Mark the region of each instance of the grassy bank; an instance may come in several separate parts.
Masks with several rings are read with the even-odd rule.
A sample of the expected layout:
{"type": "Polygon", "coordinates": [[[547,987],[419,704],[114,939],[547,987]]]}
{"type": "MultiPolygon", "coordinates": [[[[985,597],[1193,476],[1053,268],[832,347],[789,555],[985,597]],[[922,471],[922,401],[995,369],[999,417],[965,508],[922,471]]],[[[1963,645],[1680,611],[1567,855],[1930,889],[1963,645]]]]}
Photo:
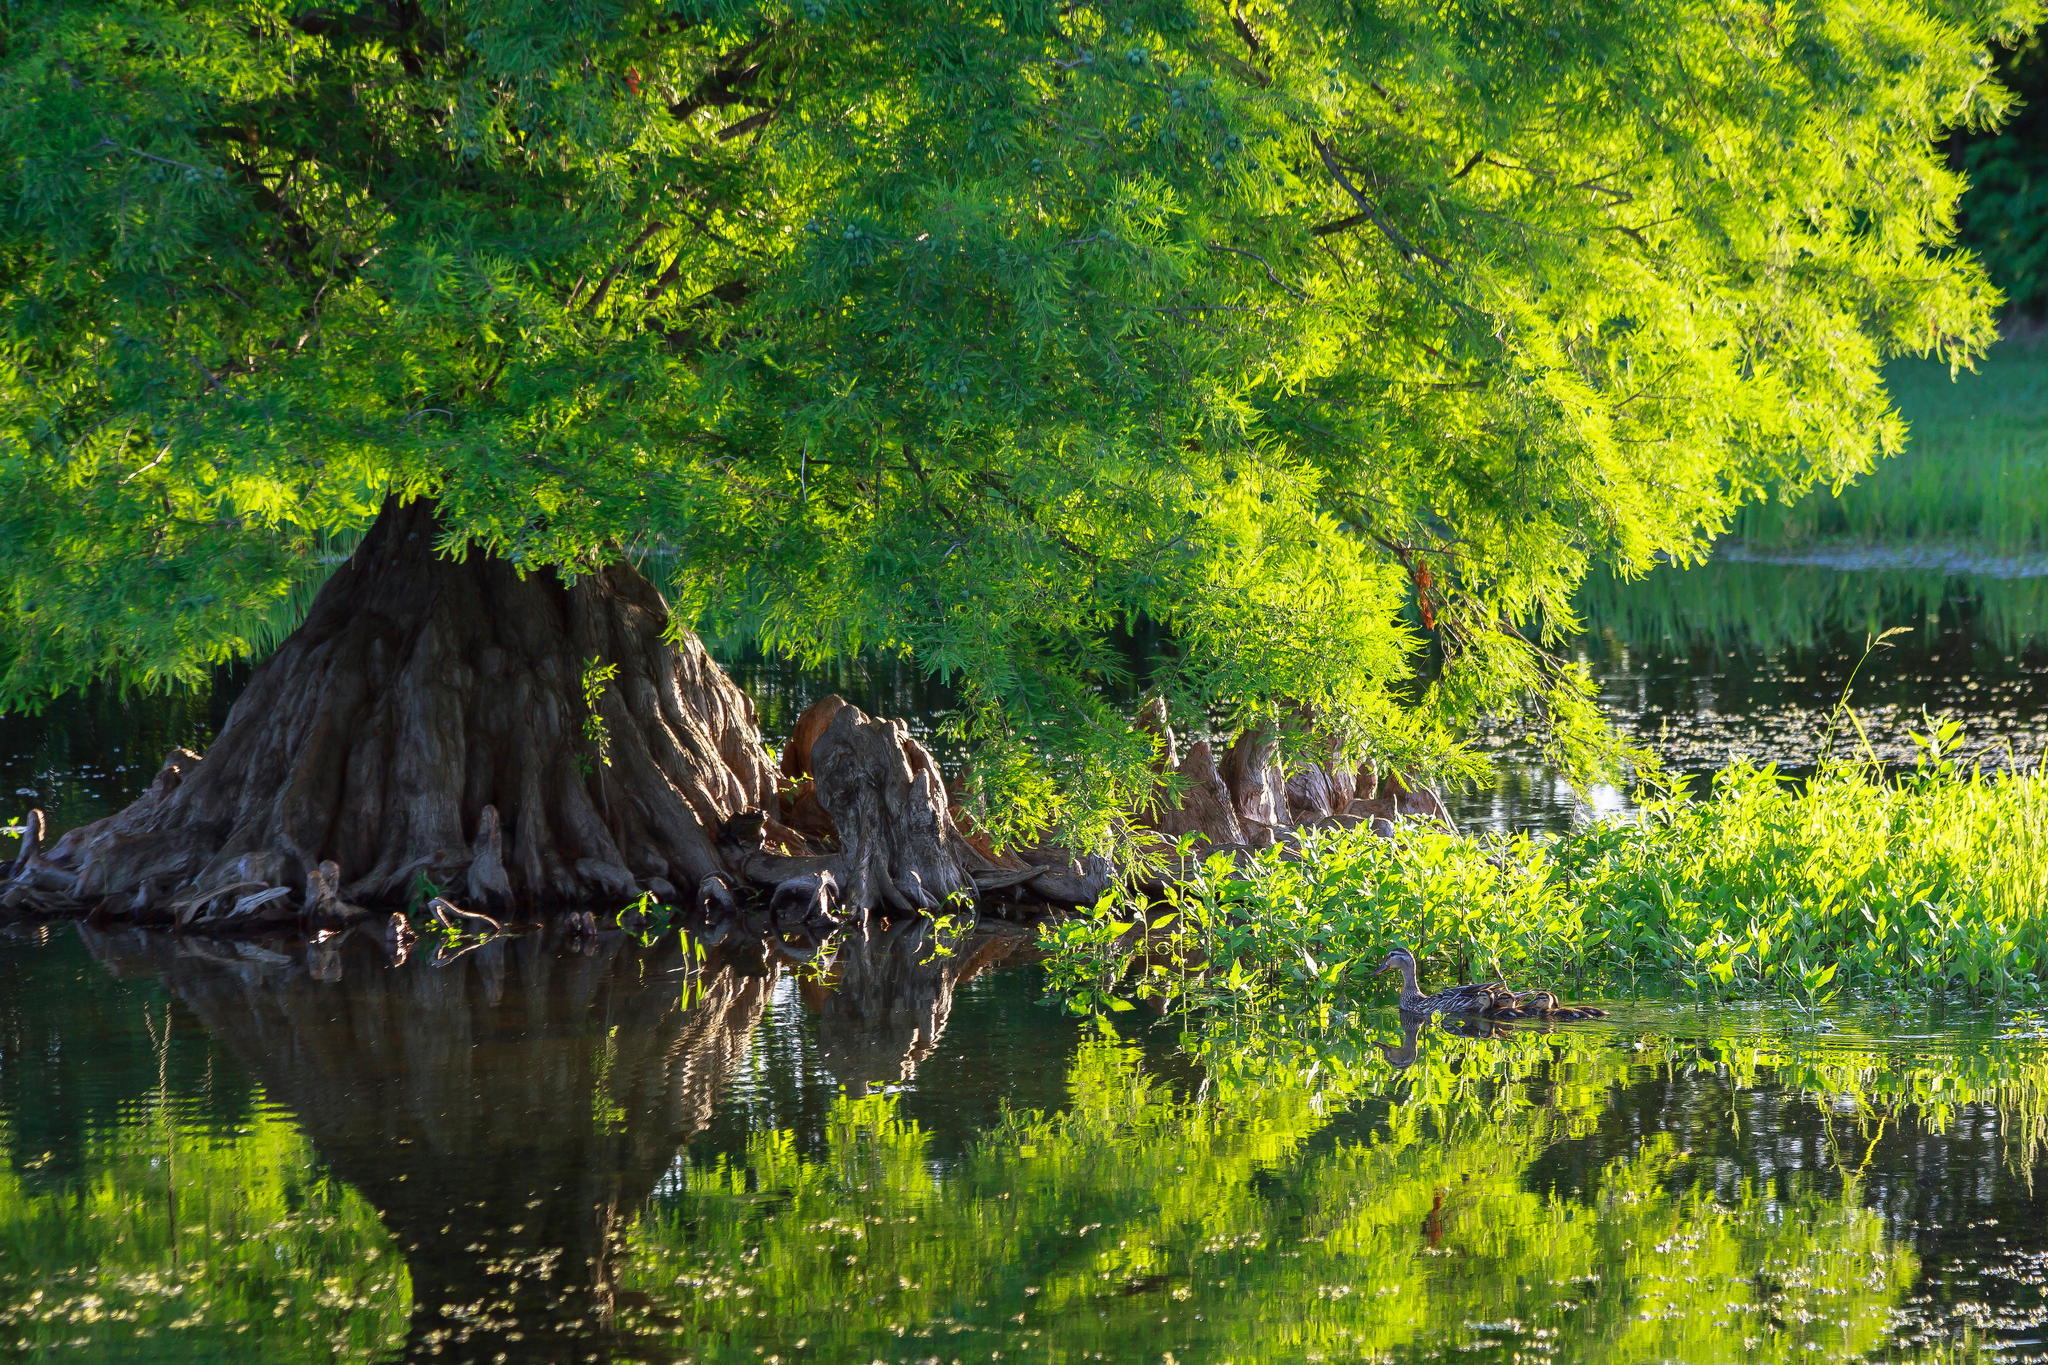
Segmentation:
{"type": "Polygon", "coordinates": [[[1464,838],[1413,826],[1389,841],[1355,831],[1317,834],[1288,856],[1273,849],[1241,865],[1217,856],[1152,910],[1143,945],[1131,948],[1138,908],[1107,902],[1092,915],[1047,928],[1056,985],[1081,1006],[1127,1008],[1132,995],[1228,1013],[1318,1019],[1393,1002],[1389,979],[1367,977],[1392,944],[1410,945],[1425,962],[1425,985],[1499,977],[1516,984],[1621,992],[1646,981],[1725,996],[1774,996],[1817,1003],[1847,991],[1870,999],[1951,991],[2026,1004],[2048,998],[2048,780],[2038,775],[1988,776],[1960,772],[1937,758],[1901,778],[1842,763],[1797,786],[1766,770],[1739,768],[1721,774],[1708,794],[1655,801],[1629,822],[1604,822],[1564,836],[1464,838]]]}
{"type": "Polygon", "coordinates": [[[1824,488],[1792,505],[1756,505],[1743,510],[1731,534],[1753,547],[1792,547],[1832,538],[1895,542],[1962,542],[2005,553],[2048,549],[2048,337],[2034,334],[2001,342],[1975,370],[1952,380],[1946,367],[1931,361],[1899,362],[1886,372],[1894,398],[1911,431],[1907,449],[1835,498],[1824,488]]]}

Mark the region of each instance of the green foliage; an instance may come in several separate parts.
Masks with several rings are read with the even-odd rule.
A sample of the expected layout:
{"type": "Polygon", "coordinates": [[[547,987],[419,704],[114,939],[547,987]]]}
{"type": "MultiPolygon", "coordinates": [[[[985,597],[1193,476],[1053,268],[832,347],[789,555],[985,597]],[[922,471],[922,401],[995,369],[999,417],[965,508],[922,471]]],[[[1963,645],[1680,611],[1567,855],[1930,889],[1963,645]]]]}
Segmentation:
{"type": "Polygon", "coordinates": [[[1163,909],[1141,930],[1142,909],[1110,899],[1084,918],[1046,928],[1056,988],[1085,1010],[1123,993],[1285,1031],[1327,1029],[1360,1009],[1392,1001],[1388,979],[1365,976],[1395,943],[1415,948],[1435,982],[1503,978],[1519,986],[1667,981],[1715,995],[1771,996],[1810,1003],[1833,995],[1941,991],[2036,1001],[2048,996],[2048,776],[1963,774],[1945,754],[1960,737],[1952,722],[1929,727],[1919,770],[1893,781],[1860,764],[1834,762],[1805,784],[1791,784],[1767,767],[1726,770],[1703,800],[1678,794],[1648,803],[1636,820],[1599,823],[1563,836],[1464,838],[1409,825],[1387,840],[1357,830],[1309,835],[1294,854],[1268,850],[1240,865],[1219,854],[1166,894],[1163,909]]]}
{"type": "Polygon", "coordinates": [[[425,915],[426,906],[433,900],[445,894],[446,888],[431,878],[425,870],[416,872],[408,889],[407,908],[408,917],[416,921],[425,919],[428,929],[439,927],[439,920],[425,915]]]}
{"type": "Polygon", "coordinates": [[[2014,119],[1999,128],[1957,138],[1953,158],[1969,177],[1970,190],[1963,201],[1960,222],[1963,241],[1980,256],[2014,311],[2038,318],[2048,311],[2048,156],[2048,46],[2038,32],[1998,53],[1998,75],[2023,101],[2014,119]]]}
{"type": "Polygon", "coordinates": [[[1823,538],[1964,545],[1983,551],[2018,553],[2048,551],[2048,340],[2027,331],[1993,349],[1975,373],[1957,374],[1932,361],[1901,361],[1887,368],[1887,382],[1913,432],[1902,454],[1831,497],[1823,490],[1791,502],[1761,503],[1742,509],[1733,532],[1754,547],[1797,547],[1823,538]]]}
{"type": "MultiPolygon", "coordinates": [[[[1640,826],[1602,828],[1575,842],[1570,876],[1595,890],[1611,962],[1713,988],[1804,997],[1830,990],[1939,989],[2033,1000],[2048,993],[2048,780],[2036,775],[1988,777],[1956,774],[1937,759],[1901,783],[1883,781],[1855,764],[1830,767],[1798,791],[1767,770],[1724,773],[1709,801],[1669,800],[1649,807],[1640,826]]],[[[1926,736],[1930,750],[1952,736],[1926,736]]]]}
{"type": "Polygon", "coordinates": [[[596,766],[610,767],[610,735],[601,711],[602,700],[609,685],[616,677],[618,667],[593,655],[586,663],[580,678],[580,688],[585,708],[585,715],[582,722],[582,733],[596,766]]]}
{"type": "Polygon", "coordinates": [[[1743,500],[1849,477],[1901,444],[1879,365],[1900,353],[1966,361],[1990,341],[1993,292],[1951,233],[1958,179],[1936,152],[1951,128],[1989,126],[2007,107],[1984,46],[2037,20],[2034,0],[1827,0],[1789,10],[1667,0],[1508,9],[1492,4],[1018,4],[731,0],[311,5],[250,0],[37,0],[0,18],[0,704],[23,705],[104,674],[175,680],[260,647],[331,553],[391,494],[437,496],[451,552],[468,539],[521,565],[578,571],[623,554],[669,565],[682,613],[809,661],[897,651],[961,687],[987,815],[1104,832],[1105,801],[1150,782],[1144,742],[1102,695],[1123,673],[1116,632],[1149,621],[1177,643],[1155,680],[1182,719],[1237,724],[1307,710],[1343,739],[1405,764],[1441,759],[1473,718],[1537,701],[1581,770],[1614,757],[1578,676],[1512,623],[1558,621],[1587,567],[1695,558],[1743,500]],[[1438,667],[1418,690],[1412,654],[1426,636],[1438,667]]]}

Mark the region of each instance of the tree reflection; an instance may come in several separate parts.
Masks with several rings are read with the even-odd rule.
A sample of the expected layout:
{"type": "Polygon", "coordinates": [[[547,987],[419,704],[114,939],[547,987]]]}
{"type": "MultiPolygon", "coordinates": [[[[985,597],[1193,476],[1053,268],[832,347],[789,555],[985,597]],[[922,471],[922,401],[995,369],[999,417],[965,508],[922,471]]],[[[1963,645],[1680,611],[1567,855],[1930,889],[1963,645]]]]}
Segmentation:
{"type": "MultiPolygon", "coordinates": [[[[664,1304],[618,1291],[618,1253],[627,1228],[685,1145],[709,1124],[718,1096],[738,1067],[788,961],[769,941],[743,936],[697,956],[674,937],[648,949],[617,933],[576,941],[543,934],[495,939],[459,957],[386,966],[374,944],[358,940],[283,951],[135,931],[86,931],[92,952],[121,975],[153,974],[297,1121],[321,1159],[372,1206],[405,1257],[412,1289],[405,1353],[414,1358],[567,1360],[637,1354],[631,1341],[675,1319],[664,1304]]],[[[895,930],[839,941],[811,978],[825,1051],[850,1083],[908,1077],[943,1032],[955,986],[1012,950],[1018,940],[987,935],[942,957],[919,936],[895,930]]]]}
{"type": "MultiPolygon", "coordinates": [[[[1840,1359],[1882,1350],[1917,1272],[1905,1207],[1964,1221],[2018,1186],[2009,1144],[2039,1133],[2045,1067],[2039,1056],[1959,1044],[1938,1053],[1814,1035],[1515,1027],[1477,1035],[1377,1020],[1308,1035],[1191,1034],[1206,1080],[1179,1085],[1114,1029],[1037,1063],[1066,1076],[1064,1099],[1042,1112],[1012,1110],[960,1148],[911,1117],[902,1095],[954,1019],[962,983],[1019,950],[1016,938],[945,945],[896,929],[828,943],[796,970],[773,944],[729,941],[701,960],[674,943],[643,949],[618,934],[579,944],[542,936],[497,940],[452,962],[388,968],[365,948],[322,959],[134,933],[91,936],[94,952],[120,974],[158,980],[258,1082],[257,1122],[184,1147],[186,1251],[236,1227],[236,1200],[270,1212],[243,1235],[251,1254],[208,1262],[214,1297],[185,1300],[184,1332],[216,1346],[276,1303],[265,1359],[360,1357],[378,1340],[415,1359],[909,1360],[1052,1359],[1565,1358],[1582,1361],[1840,1359]],[[778,999],[806,1006],[776,1026],[806,1031],[842,1095],[800,1124],[748,1048],[778,999]],[[728,1142],[705,1131],[742,1081],[754,1127],[728,1142]]],[[[119,1202],[149,1180],[142,1144],[78,1163],[106,1198],[66,1210],[0,1179],[0,1291],[7,1244],[31,1260],[62,1236],[141,1286],[167,1251],[157,1232],[127,1250],[119,1202]]],[[[117,1339],[118,1325],[21,1330],[0,1300],[0,1326],[36,1343],[117,1339]]]]}
{"type": "Polygon", "coordinates": [[[564,1359],[609,1357],[618,1336],[615,1262],[624,1224],[647,1200],[680,1146],[708,1122],[717,1093],[740,1059],[767,1000],[773,974],[695,967],[677,944],[642,952],[617,933],[573,948],[549,935],[497,939],[439,969],[421,962],[385,969],[367,943],[341,963],[340,981],[320,980],[297,955],[249,956],[230,947],[133,932],[98,938],[95,951],[125,971],[149,968],[302,1126],[320,1157],[371,1204],[402,1250],[412,1277],[406,1354],[417,1357],[564,1359]]]}

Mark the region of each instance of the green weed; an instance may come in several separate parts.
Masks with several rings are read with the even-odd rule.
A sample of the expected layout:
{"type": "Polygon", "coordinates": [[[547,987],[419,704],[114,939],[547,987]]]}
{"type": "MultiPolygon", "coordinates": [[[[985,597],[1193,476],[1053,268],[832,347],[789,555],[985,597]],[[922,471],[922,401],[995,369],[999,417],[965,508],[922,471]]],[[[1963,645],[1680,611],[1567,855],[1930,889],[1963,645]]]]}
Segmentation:
{"type": "Polygon", "coordinates": [[[1213,1013],[1323,1026],[1350,1010],[1391,1001],[1386,981],[1365,978],[1394,943],[1413,947],[1436,983],[1500,977],[1521,984],[1621,985],[1648,980],[1722,996],[1763,996],[1819,1004],[1842,992],[1879,996],[1949,992],[2026,1004],[2048,999],[2048,776],[1962,772],[1950,756],[1960,731],[1943,722],[1919,736],[1920,766],[1899,777],[1860,763],[1834,762],[1800,785],[1765,767],[1726,770],[1700,800],[1680,790],[1646,803],[1638,816],[1556,836],[1462,837],[1415,825],[1386,840],[1358,830],[1311,833],[1291,850],[1270,849],[1242,862],[1215,855],[1155,904],[1122,893],[1044,932],[1055,987],[1079,1010],[1099,1009],[1112,1000],[1156,998],[1213,1013]]]}

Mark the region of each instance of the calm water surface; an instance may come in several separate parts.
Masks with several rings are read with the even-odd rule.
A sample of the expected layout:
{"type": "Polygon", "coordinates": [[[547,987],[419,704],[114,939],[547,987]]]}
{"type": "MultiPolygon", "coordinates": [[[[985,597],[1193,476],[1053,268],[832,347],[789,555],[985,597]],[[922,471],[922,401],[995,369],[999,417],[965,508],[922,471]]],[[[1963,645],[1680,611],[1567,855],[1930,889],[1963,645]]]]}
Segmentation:
{"type": "MultiPolygon", "coordinates": [[[[1330,1064],[1274,1076],[1204,1071],[1172,1023],[1124,1014],[1113,1030],[1045,1004],[1026,939],[993,933],[951,947],[880,937],[807,963],[729,941],[700,959],[612,934],[582,945],[534,935],[393,968],[366,942],[328,951],[67,928],[0,933],[0,1357],[94,1360],[1285,1361],[2048,1360],[2048,1021],[1993,1012],[1794,1012],[1615,1001],[1611,1020],[1479,1037],[1402,1030],[1390,1013],[1321,1043],[1330,1064]]],[[[1735,563],[1590,594],[1587,658],[1619,723],[1685,773],[1744,759],[1810,767],[1851,676],[1863,732],[1834,738],[1904,761],[1923,711],[1957,715],[1982,761],[2031,766],[2048,738],[2048,582],[1735,563]],[[1870,635],[1909,628],[1872,654],[1870,635]]],[[[236,688],[231,677],[208,696],[73,699],[40,718],[0,718],[0,795],[74,825],[131,798],[173,743],[203,746],[236,688]]],[[[1575,798],[1509,733],[1498,788],[1462,798],[1468,823],[1547,829],[1627,804],[1621,792],[1575,798]]],[[[926,721],[944,698],[886,667],[822,678],[754,664],[741,670],[774,733],[824,690],[926,721]]]]}
{"type": "Polygon", "coordinates": [[[1336,1361],[2048,1359],[2048,1038],[2037,1021],[1920,1013],[1820,1016],[1623,1003],[1610,1021],[1471,1038],[1369,1018],[1358,1032],[1365,1063],[1340,1093],[1295,1081],[1207,1083],[1159,1020],[1109,1031],[1046,1006],[1019,939],[987,936],[929,961],[929,946],[885,939],[849,945],[827,971],[721,945],[703,963],[614,934],[579,947],[539,935],[500,942],[450,962],[385,967],[375,953],[182,943],[156,934],[66,929],[0,939],[0,1354],[85,1360],[1336,1361]]]}

